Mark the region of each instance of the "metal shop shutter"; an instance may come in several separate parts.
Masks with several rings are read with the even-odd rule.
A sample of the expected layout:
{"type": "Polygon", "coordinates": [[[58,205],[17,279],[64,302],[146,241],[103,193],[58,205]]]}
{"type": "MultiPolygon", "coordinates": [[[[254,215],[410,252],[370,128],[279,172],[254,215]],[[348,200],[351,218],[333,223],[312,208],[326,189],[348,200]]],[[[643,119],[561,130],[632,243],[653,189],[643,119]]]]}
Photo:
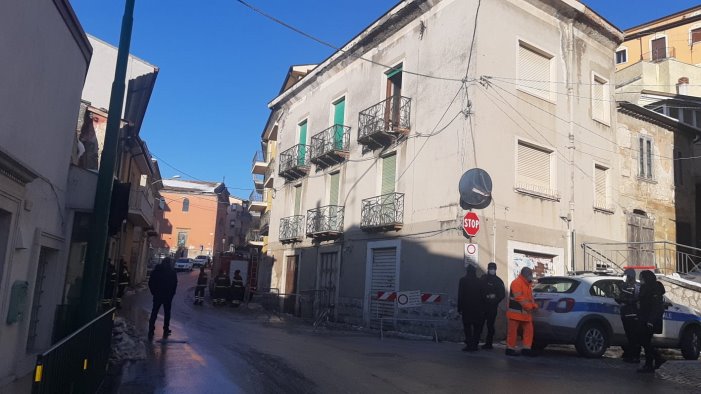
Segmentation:
{"type": "Polygon", "coordinates": [[[396,248],[381,248],[372,250],[372,257],[371,300],[372,298],[370,314],[372,320],[384,316],[394,316],[394,301],[379,301],[374,299],[379,291],[396,291],[396,248]]]}
{"type": "Polygon", "coordinates": [[[607,169],[603,167],[597,165],[595,168],[594,181],[595,179],[595,191],[596,205],[604,208],[607,204],[607,169]]]}
{"type": "Polygon", "coordinates": [[[552,152],[551,151],[536,147],[519,141],[518,144],[518,183],[521,183],[538,187],[549,190],[551,186],[550,156],[552,152]]]}
{"type": "Polygon", "coordinates": [[[530,48],[523,43],[519,44],[519,84],[526,90],[534,95],[548,99],[550,98],[551,61],[551,57],[542,54],[530,48]]]}

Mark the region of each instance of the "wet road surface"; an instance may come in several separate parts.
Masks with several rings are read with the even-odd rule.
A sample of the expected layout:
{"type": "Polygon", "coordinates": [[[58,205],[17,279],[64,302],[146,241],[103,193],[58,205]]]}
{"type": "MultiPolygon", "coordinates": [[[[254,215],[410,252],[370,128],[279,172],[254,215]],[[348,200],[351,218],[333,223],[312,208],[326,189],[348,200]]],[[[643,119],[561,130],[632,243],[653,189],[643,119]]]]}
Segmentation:
{"type": "MultiPolygon", "coordinates": [[[[496,393],[544,393],[557,392],[577,393],[610,392],[623,393],[694,392],[689,386],[677,385],[654,376],[637,374],[634,367],[615,359],[588,360],[577,357],[573,351],[548,351],[539,358],[506,358],[502,348],[470,354],[461,351],[461,344],[386,338],[381,341],[378,337],[358,332],[330,330],[315,332],[308,326],[293,319],[284,321],[261,311],[252,312],[229,307],[193,306],[194,285],[197,273],[178,273],[178,292],[173,302],[172,335],[166,342],[161,340],[162,315],[157,323],[156,339],[147,346],[148,359],[126,365],[115,393],[445,393],[483,392],[496,393]]],[[[137,327],[145,339],[151,298],[147,290],[127,298],[122,315],[137,323],[137,327]]]]}

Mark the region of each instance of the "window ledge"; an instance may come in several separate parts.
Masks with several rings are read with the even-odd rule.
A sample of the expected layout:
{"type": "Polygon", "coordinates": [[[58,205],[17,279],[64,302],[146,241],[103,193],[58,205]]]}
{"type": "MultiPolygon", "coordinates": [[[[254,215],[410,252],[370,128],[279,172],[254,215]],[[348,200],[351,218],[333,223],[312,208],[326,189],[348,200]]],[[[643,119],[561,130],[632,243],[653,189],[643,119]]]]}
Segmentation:
{"type": "Polygon", "coordinates": [[[560,196],[556,193],[547,193],[531,190],[521,187],[514,187],[514,191],[518,193],[541,199],[546,200],[560,202],[560,196]]]}
{"type": "Polygon", "coordinates": [[[608,121],[595,117],[592,117],[592,121],[593,120],[598,123],[602,125],[610,128],[611,127],[611,123],[610,120],[608,121]]]}
{"type": "Polygon", "coordinates": [[[613,207],[609,207],[593,206],[594,213],[595,212],[597,212],[605,214],[612,215],[615,213],[615,209],[613,207]]]}
{"type": "MultiPolygon", "coordinates": [[[[551,104],[556,105],[557,103],[555,98],[553,98],[553,95],[551,91],[547,91],[547,95],[544,94],[542,95],[536,92],[538,90],[536,89],[532,90],[528,88],[522,87],[517,87],[518,91],[538,99],[542,100],[551,104]]],[[[545,92],[544,89],[543,92],[545,92]]]]}
{"type": "Polygon", "coordinates": [[[653,178],[649,178],[638,176],[637,175],[637,179],[640,181],[653,184],[657,184],[658,182],[653,178]]]}

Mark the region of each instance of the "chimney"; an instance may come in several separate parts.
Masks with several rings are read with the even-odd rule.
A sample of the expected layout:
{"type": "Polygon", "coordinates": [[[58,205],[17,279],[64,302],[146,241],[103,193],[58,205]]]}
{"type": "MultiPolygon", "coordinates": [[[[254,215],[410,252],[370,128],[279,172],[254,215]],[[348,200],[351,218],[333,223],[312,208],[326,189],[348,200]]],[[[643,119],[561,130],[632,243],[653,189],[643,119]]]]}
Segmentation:
{"type": "Polygon", "coordinates": [[[688,91],[689,79],[688,77],[682,77],[678,79],[678,82],[676,86],[677,90],[677,94],[682,95],[688,95],[688,91]]]}

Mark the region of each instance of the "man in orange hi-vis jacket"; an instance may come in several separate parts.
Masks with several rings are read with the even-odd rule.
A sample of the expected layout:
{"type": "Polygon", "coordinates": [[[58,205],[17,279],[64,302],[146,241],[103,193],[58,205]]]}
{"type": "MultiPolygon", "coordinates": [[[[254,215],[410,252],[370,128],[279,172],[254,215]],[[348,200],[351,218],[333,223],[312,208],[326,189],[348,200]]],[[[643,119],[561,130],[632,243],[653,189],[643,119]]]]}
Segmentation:
{"type": "Polygon", "coordinates": [[[519,356],[516,350],[517,334],[520,327],[523,333],[523,346],[522,355],[533,356],[534,354],[531,350],[533,339],[533,329],[532,314],[538,307],[534,300],[532,290],[533,273],[530,268],[524,267],[517,278],[510,284],[510,295],[507,313],[508,326],[506,355],[511,356],[519,356]]]}

